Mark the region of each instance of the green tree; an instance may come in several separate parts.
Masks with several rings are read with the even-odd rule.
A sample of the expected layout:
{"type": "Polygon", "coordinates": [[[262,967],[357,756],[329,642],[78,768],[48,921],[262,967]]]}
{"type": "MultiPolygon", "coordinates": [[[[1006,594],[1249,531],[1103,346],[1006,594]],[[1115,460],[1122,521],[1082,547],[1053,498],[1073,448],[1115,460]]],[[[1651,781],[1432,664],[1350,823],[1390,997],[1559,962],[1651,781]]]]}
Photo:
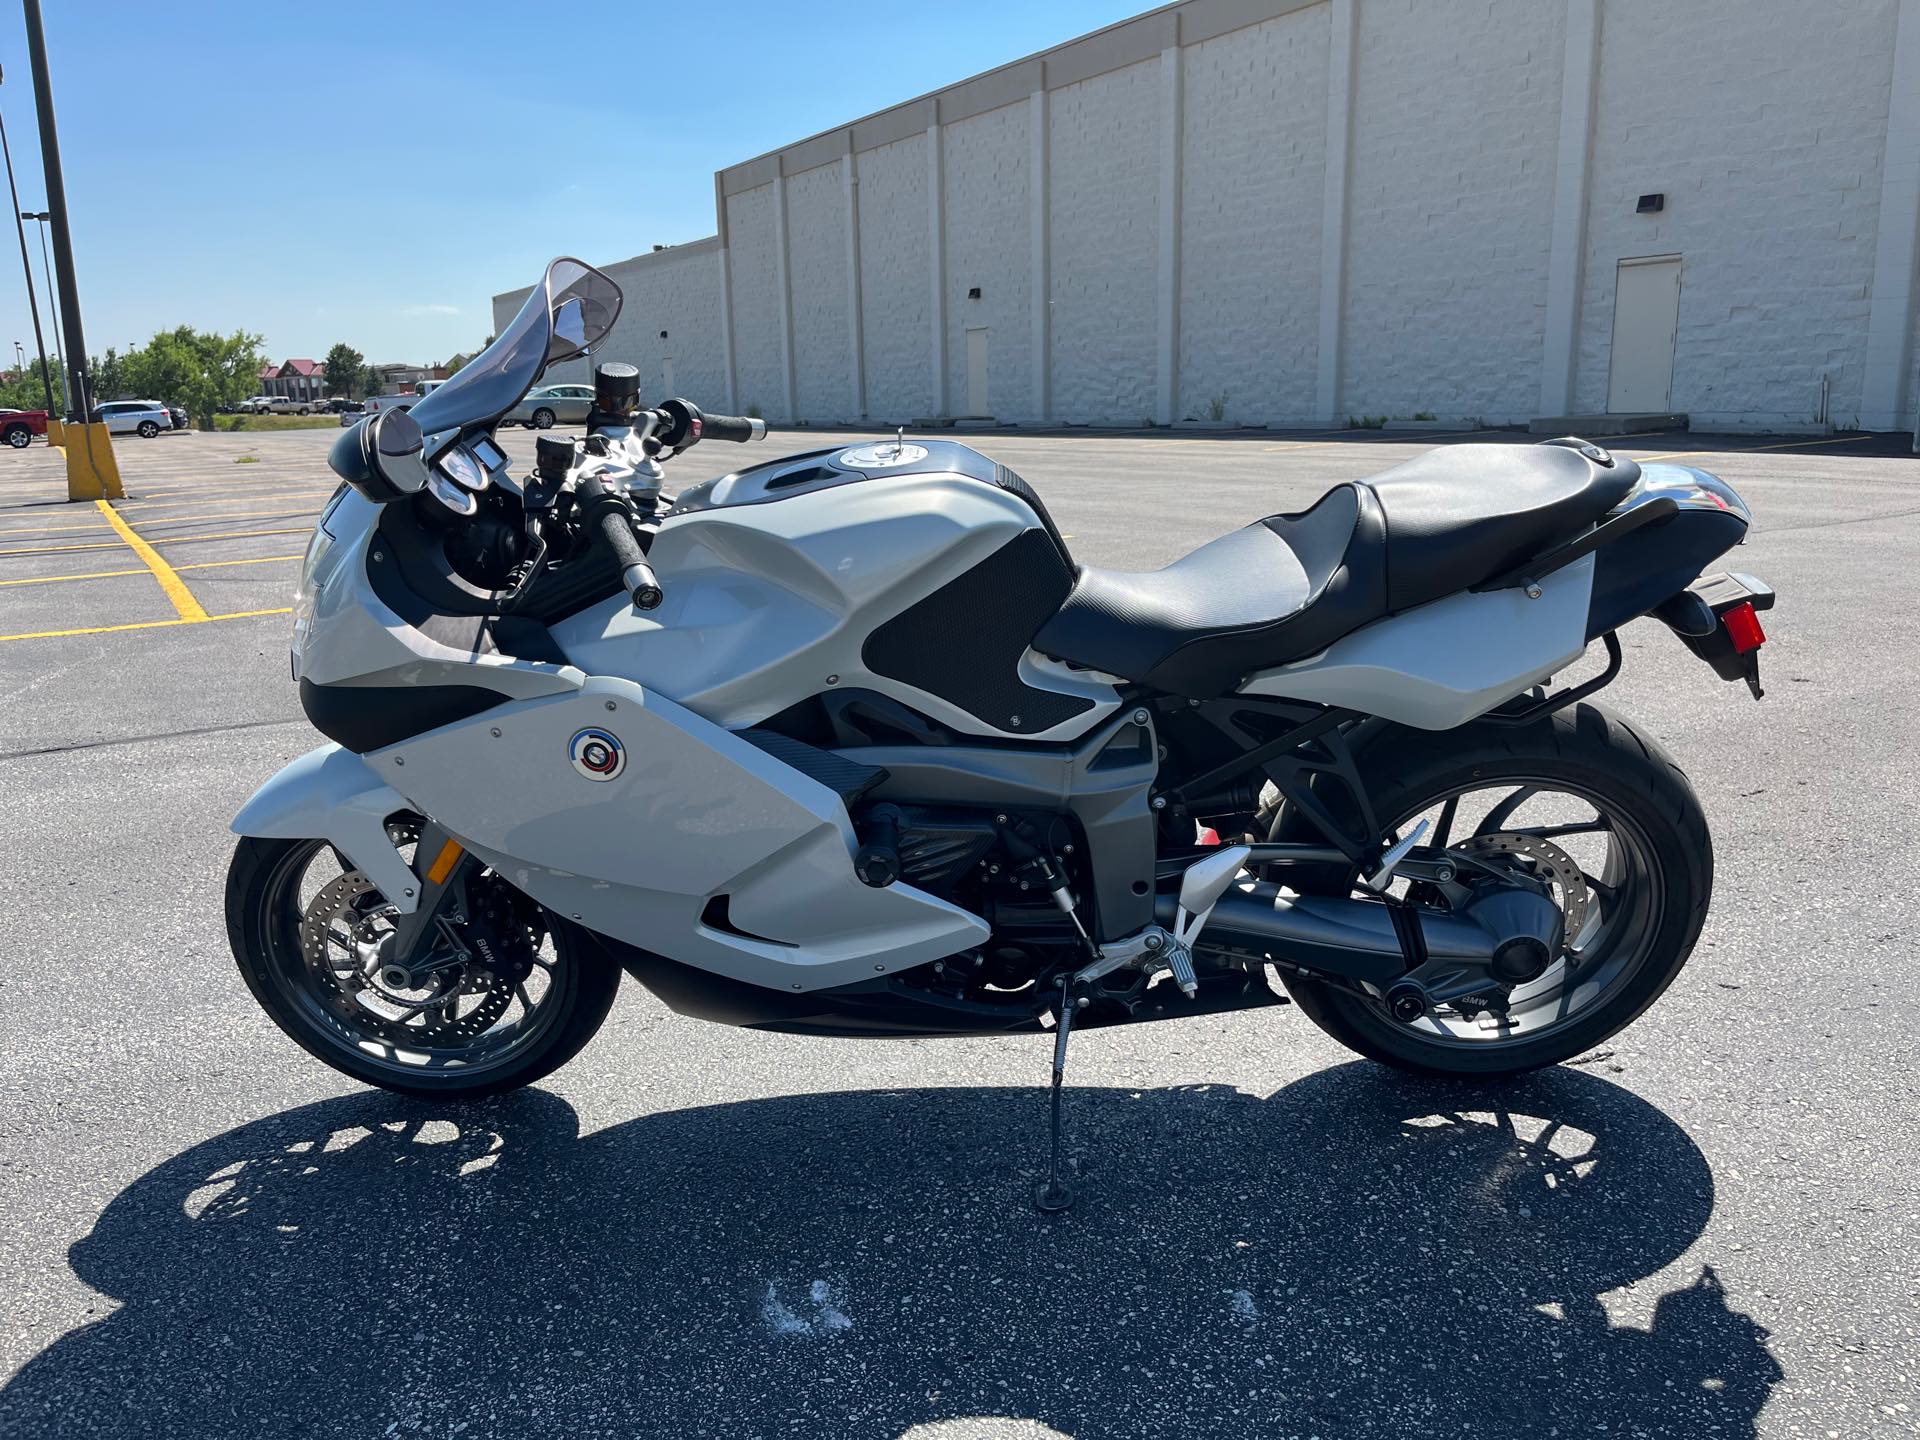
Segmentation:
{"type": "Polygon", "coordinates": [[[473,357],[463,353],[457,352],[445,362],[444,368],[449,379],[460,370],[473,357]]]}
{"type": "Polygon", "coordinates": [[[213,415],[222,406],[233,405],[250,393],[257,382],[261,359],[262,336],[239,330],[230,335],[198,331],[186,325],[156,335],[148,345],[126,357],[127,384],[138,396],[180,405],[198,418],[203,429],[213,429],[213,415]]]}
{"type": "MultiPolygon", "coordinates": [[[[0,384],[0,408],[27,410],[40,410],[46,407],[46,386],[42,381],[43,368],[39,358],[30,359],[28,369],[15,375],[13,379],[0,384]]],[[[52,387],[55,399],[55,417],[64,412],[65,384],[57,355],[51,359],[52,387]]]]}
{"type": "Polygon", "coordinates": [[[348,398],[357,398],[356,391],[364,395],[364,354],[343,342],[332,345],[324,359],[328,392],[348,398]]]}
{"type": "Polygon", "coordinates": [[[96,402],[111,400],[128,394],[126,367],[129,356],[123,356],[110,346],[104,355],[93,357],[91,372],[92,388],[96,402]]]}

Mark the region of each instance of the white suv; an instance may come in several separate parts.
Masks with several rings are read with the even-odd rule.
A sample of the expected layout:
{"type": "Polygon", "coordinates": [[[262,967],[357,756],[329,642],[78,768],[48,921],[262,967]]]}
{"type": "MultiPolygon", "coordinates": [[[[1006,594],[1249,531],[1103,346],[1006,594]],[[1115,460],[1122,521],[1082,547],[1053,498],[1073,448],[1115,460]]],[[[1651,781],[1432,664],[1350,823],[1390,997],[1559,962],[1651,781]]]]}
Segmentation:
{"type": "Polygon", "coordinates": [[[160,402],[147,400],[124,400],[104,403],[96,407],[95,414],[98,421],[106,424],[110,434],[136,433],[143,438],[153,438],[161,432],[173,429],[172,415],[168,407],[160,402]]]}

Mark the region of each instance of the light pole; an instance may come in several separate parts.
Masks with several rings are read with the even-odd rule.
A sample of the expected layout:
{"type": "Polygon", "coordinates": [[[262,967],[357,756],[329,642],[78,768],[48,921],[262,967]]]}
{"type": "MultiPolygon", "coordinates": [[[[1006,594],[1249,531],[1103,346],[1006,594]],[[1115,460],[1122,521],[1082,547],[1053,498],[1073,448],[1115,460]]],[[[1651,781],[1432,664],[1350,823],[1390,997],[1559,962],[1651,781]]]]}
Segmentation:
{"type": "Polygon", "coordinates": [[[61,332],[58,307],[56,302],[57,290],[54,284],[48,241],[48,223],[51,219],[50,213],[21,211],[22,220],[32,220],[38,222],[37,229],[43,252],[43,272],[46,282],[46,292],[49,297],[49,319],[57,340],[61,332]]]}
{"type": "MultiPolygon", "coordinates": [[[[42,377],[47,411],[50,417],[56,414],[46,353],[31,273],[30,260],[24,235],[24,225],[20,219],[15,219],[29,301],[42,368],[42,377]]],[[[4,124],[4,117],[0,114],[0,154],[4,154],[10,193],[15,211],[19,211],[17,189],[4,124]]]]}

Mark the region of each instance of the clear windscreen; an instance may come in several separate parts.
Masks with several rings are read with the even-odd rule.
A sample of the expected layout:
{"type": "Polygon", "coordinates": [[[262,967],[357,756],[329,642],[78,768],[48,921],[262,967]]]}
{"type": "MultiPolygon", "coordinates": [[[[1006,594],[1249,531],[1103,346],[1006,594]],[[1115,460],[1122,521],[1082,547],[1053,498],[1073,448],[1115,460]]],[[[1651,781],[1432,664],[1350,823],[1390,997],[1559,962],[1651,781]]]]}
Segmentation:
{"type": "Polygon", "coordinates": [[[541,283],[535,286],[514,318],[490,345],[410,410],[414,419],[428,435],[491,422],[518,403],[550,364],[570,359],[597,344],[612,328],[622,306],[622,291],[608,276],[576,259],[562,257],[551,263],[541,283]]]}

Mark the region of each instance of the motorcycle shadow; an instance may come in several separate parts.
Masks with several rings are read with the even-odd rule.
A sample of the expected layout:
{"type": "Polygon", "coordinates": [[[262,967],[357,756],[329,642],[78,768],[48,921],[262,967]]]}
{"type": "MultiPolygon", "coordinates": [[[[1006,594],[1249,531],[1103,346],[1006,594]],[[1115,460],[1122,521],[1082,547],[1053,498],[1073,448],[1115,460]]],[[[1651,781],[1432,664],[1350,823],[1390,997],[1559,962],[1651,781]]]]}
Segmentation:
{"type": "Polygon", "coordinates": [[[542,1091],[449,1111],[370,1093],[309,1105],[238,1128],[162,1164],[121,1193],[69,1255],[78,1275],[121,1307],[37,1355],[0,1395],[0,1435],[663,1435],[1263,1435],[1549,1434],[1748,1435],[1780,1372],[1759,1325],[1731,1308],[1710,1269],[1658,1298],[1649,1331],[1611,1325],[1595,1296],[1651,1275],[1685,1252],[1710,1217],[1713,1180],[1701,1153],[1666,1116],[1614,1084],[1565,1068],[1492,1089],[1408,1080],[1359,1063],[1311,1075],[1267,1099],[1217,1087],[1071,1094],[1073,1146],[1088,1162],[1077,1210],[1049,1223],[1028,1205],[1046,1114],[1040,1089],[934,1089],[781,1097],[648,1116],[583,1138],[572,1108],[542,1091]],[[1047,1428],[993,1428],[983,1417],[1015,1417],[1047,1428]]]}

